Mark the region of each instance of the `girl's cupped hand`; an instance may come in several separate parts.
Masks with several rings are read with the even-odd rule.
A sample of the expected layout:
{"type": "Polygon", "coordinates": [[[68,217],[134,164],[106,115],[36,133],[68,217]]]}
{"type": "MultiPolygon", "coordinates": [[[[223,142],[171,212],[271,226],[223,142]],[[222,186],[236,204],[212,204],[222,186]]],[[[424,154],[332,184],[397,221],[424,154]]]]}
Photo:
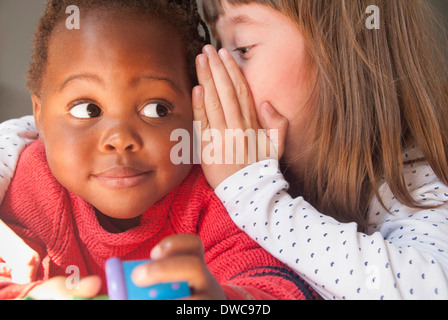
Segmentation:
{"type": "Polygon", "coordinates": [[[200,152],[202,168],[210,185],[214,189],[227,178],[250,164],[272,158],[279,159],[283,155],[288,122],[284,117],[279,114],[269,102],[262,103],[257,114],[256,108],[249,85],[235,60],[227,49],[220,49],[218,53],[210,44],[203,48],[203,53],[198,56],[196,62],[199,85],[193,89],[192,100],[195,121],[200,122],[200,133],[195,125],[198,150],[195,152],[200,152]]]}

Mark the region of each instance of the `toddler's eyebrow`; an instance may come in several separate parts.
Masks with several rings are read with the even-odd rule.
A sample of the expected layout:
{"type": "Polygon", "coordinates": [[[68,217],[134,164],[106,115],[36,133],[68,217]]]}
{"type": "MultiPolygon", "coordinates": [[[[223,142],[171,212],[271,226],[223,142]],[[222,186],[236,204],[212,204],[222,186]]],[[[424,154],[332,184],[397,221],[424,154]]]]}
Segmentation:
{"type": "Polygon", "coordinates": [[[72,75],[70,76],[66,79],[57,87],[56,91],[59,92],[63,90],[69,83],[75,80],[83,80],[94,81],[99,83],[103,85],[104,84],[103,80],[96,75],[95,74],[87,73],[81,73],[83,74],[78,74],[72,75]]]}
{"type": "MultiPolygon", "coordinates": [[[[133,86],[138,86],[141,82],[145,82],[158,81],[165,82],[176,91],[182,94],[182,91],[177,85],[174,81],[169,78],[152,75],[141,75],[143,76],[136,77],[131,80],[130,83],[133,86]]],[[[72,75],[67,78],[57,87],[56,91],[59,92],[63,90],[70,82],[77,80],[82,80],[93,81],[98,83],[104,86],[104,81],[98,76],[94,74],[88,73],[82,73],[78,74],[72,75]]]]}
{"type": "Polygon", "coordinates": [[[176,83],[172,79],[165,77],[161,76],[157,76],[149,74],[148,75],[144,75],[133,78],[129,83],[133,86],[137,86],[142,82],[150,82],[154,81],[159,82],[164,82],[166,83],[172,88],[176,91],[181,94],[183,93],[182,91],[176,83]]]}

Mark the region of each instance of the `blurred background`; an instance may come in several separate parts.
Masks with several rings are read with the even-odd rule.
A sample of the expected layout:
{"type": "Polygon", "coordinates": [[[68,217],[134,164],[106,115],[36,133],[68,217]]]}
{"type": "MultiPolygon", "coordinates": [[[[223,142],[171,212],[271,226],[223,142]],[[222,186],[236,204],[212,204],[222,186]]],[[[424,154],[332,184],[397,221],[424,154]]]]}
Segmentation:
{"type": "MultiPolygon", "coordinates": [[[[28,91],[25,86],[26,80],[26,72],[30,60],[31,50],[31,42],[35,27],[40,16],[44,11],[46,0],[0,0],[0,122],[10,119],[32,114],[32,106],[28,91]]],[[[445,19],[446,23],[448,27],[448,0],[430,0],[442,15],[445,19]]]]}

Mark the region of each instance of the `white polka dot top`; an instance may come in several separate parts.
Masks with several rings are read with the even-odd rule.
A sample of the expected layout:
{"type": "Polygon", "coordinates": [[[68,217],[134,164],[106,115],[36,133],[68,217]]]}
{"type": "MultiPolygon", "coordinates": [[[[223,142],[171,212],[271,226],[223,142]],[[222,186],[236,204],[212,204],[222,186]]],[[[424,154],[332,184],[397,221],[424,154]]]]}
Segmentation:
{"type": "MultiPolygon", "coordinates": [[[[412,209],[403,205],[394,198],[387,185],[383,184],[380,190],[384,203],[392,214],[388,213],[376,198],[371,204],[369,211],[369,219],[372,224],[367,233],[359,233],[355,223],[344,224],[320,213],[301,197],[294,199],[287,193],[288,185],[278,168],[278,161],[267,160],[252,165],[240,171],[221,183],[215,191],[227,209],[234,222],[269,252],[285,263],[305,279],[326,299],[448,299],[448,204],[448,187],[440,182],[430,167],[426,162],[419,162],[405,167],[405,178],[412,196],[424,205],[444,205],[438,209],[424,210],[412,209]]],[[[410,159],[420,156],[412,150],[403,156],[410,159]]]]}
{"type": "Polygon", "coordinates": [[[34,118],[31,116],[27,116],[20,119],[9,120],[0,124],[0,202],[1,202],[6,192],[15,170],[20,154],[26,146],[39,137],[38,136],[34,122],[34,118]]]}

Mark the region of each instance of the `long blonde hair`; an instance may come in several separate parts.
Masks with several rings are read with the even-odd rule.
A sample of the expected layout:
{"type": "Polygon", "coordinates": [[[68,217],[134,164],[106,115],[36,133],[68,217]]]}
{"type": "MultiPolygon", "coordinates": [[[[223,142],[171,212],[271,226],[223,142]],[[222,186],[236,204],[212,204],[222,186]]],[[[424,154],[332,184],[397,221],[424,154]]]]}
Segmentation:
{"type": "MultiPolygon", "coordinates": [[[[367,213],[371,200],[375,195],[381,200],[378,190],[381,182],[385,180],[396,198],[406,206],[418,208],[422,207],[409,193],[404,175],[403,151],[414,146],[418,148],[442,182],[448,185],[448,165],[447,161],[448,137],[447,95],[445,89],[447,71],[442,50],[445,38],[435,34],[444,27],[435,18],[435,14],[427,1],[418,0],[224,0],[231,4],[261,3],[279,11],[296,23],[305,39],[309,53],[317,69],[317,99],[311,107],[313,115],[309,130],[312,134],[310,149],[301,151],[306,153],[305,174],[303,185],[303,196],[320,211],[343,222],[356,222],[361,226],[367,226],[367,213]],[[366,28],[366,20],[370,16],[365,10],[371,5],[376,5],[380,11],[380,29],[366,28]]],[[[206,0],[204,4],[204,13],[212,28],[223,11],[220,0],[206,0]]]]}

